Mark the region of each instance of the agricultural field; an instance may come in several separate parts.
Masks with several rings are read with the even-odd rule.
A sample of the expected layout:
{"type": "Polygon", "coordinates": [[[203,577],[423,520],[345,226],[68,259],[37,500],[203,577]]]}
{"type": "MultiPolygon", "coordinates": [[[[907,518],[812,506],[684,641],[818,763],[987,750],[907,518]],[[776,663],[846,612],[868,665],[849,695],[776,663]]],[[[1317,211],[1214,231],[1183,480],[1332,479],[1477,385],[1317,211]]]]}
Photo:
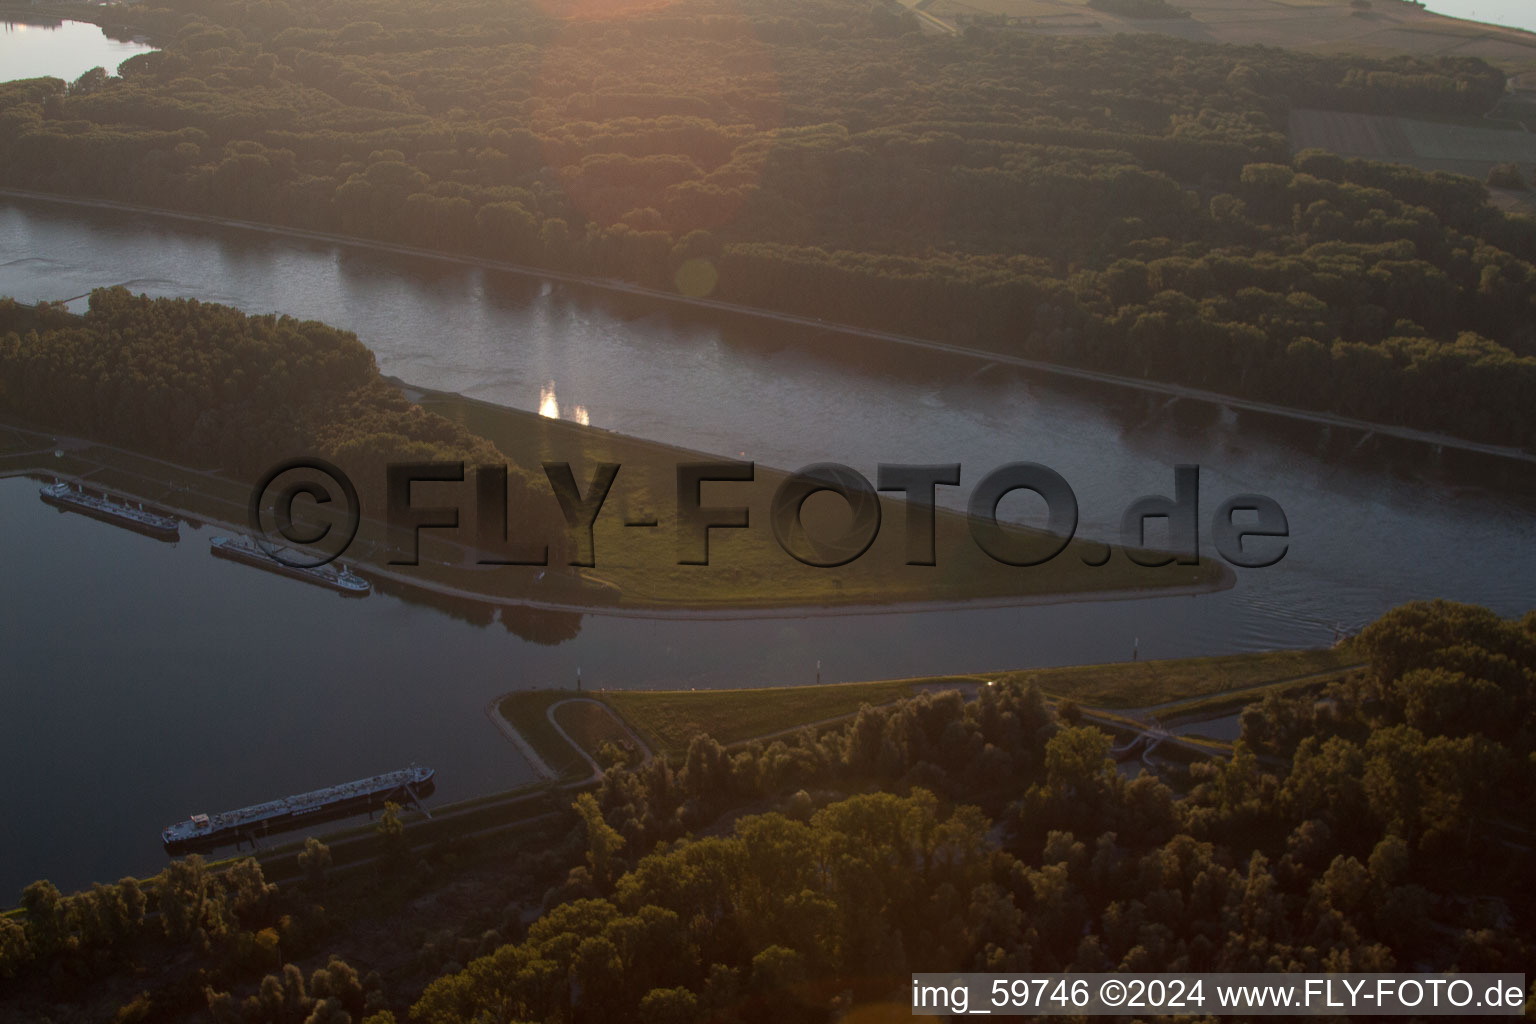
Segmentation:
{"type": "MultiPolygon", "coordinates": [[[[1328,111],[1298,110],[1291,113],[1289,130],[1293,151],[1319,147],[1345,156],[1407,164],[1426,171],[1442,171],[1486,180],[1491,169],[1498,164],[1516,164],[1528,184],[1536,183],[1536,135],[1515,122],[1486,119],[1485,125],[1328,111]]],[[[1534,199],[1530,192],[1495,188],[1496,198],[1505,206],[1525,204],[1529,210],[1534,199]]]]}
{"type": "Polygon", "coordinates": [[[1428,12],[1401,0],[1373,0],[1370,9],[1357,10],[1346,0],[1175,0],[1175,5],[1191,12],[1187,19],[1133,19],[1090,9],[1086,0],[935,0],[924,9],[934,16],[963,26],[974,18],[1006,18],[1009,25],[1025,30],[1069,34],[1106,35],[1135,32],[1157,32],[1194,40],[1376,55],[1406,53],[1424,56],[1477,56],[1512,70],[1536,70],[1536,34],[1464,21],[1428,12]]]}

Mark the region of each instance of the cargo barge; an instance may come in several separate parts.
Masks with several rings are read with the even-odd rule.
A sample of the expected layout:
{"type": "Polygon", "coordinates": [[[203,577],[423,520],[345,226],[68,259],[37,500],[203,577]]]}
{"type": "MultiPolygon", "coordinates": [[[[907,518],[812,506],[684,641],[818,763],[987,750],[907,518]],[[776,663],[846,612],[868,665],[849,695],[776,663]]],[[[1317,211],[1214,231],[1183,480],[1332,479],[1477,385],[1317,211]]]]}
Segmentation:
{"type": "Polygon", "coordinates": [[[255,543],[246,539],[218,536],[210,539],[210,550],[213,555],[250,565],[283,575],[313,583],[352,596],[367,596],[371,590],[371,585],[367,580],[338,563],[310,567],[290,564],[282,557],[288,553],[284,548],[272,547],[271,553],[255,543]]]}
{"type": "Polygon", "coordinates": [[[197,814],[162,830],[162,841],[168,853],[177,854],[222,846],[298,827],[329,818],[343,816],[378,806],[395,797],[416,800],[433,792],[435,770],[414,765],[408,768],[217,814],[197,814]]]}
{"type": "Polygon", "coordinates": [[[179,524],[174,518],[144,509],[141,505],[130,504],[124,499],[114,500],[111,496],[88,493],[78,485],[60,482],[40,487],[40,500],[64,511],[76,512],[163,541],[179,541],[179,524]]]}

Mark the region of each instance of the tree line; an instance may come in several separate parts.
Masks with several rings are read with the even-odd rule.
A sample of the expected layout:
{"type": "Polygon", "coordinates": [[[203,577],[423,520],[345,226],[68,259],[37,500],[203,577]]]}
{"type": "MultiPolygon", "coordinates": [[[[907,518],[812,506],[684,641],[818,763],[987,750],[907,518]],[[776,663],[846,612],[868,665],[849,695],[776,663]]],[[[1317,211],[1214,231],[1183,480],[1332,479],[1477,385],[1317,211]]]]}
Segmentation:
{"type": "Polygon", "coordinates": [[[312,838],[298,857],[309,877],[299,894],[280,894],[253,858],[240,859],[214,870],[198,854],[174,861],[145,883],[133,878],[65,896],[48,881],[33,882],[22,892],[19,916],[0,916],[0,981],[44,979],[55,991],[67,992],[133,969],[149,948],[191,955],[202,965],[155,998],[145,991],[124,1002],[116,1019],[122,1022],[146,1020],[194,1007],[217,1020],[262,1024],[350,1024],[353,1020],[389,1021],[381,977],[374,971],[363,977],[344,960],[332,957],[306,979],[299,967],[283,958],[311,952],[326,931],[323,906],[305,898],[323,895],[330,851],[312,838]],[[259,978],[255,993],[239,1004],[211,984],[229,976],[259,978]]]}

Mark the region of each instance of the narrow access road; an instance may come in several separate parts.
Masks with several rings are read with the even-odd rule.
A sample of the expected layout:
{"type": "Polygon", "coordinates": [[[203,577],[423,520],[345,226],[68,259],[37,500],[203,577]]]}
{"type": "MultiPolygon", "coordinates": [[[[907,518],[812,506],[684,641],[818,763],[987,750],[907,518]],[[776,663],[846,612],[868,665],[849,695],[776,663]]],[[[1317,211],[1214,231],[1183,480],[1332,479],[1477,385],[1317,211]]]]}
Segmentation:
{"type": "Polygon", "coordinates": [[[573,789],[595,784],[601,780],[604,770],[595,760],[566,730],[555,717],[555,713],[559,708],[572,704],[583,703],[597,706],[624,731],[642,754],[641,766],[648,764],[655,756],[649,747],[628,724],[605,703],[592,698],[581,697],[561,700],[546,707],[546,717],[550,724],[559,734],[587,763],[593,769],[589,776],[580,780],[563,784],[560,788],[573,789]]]}

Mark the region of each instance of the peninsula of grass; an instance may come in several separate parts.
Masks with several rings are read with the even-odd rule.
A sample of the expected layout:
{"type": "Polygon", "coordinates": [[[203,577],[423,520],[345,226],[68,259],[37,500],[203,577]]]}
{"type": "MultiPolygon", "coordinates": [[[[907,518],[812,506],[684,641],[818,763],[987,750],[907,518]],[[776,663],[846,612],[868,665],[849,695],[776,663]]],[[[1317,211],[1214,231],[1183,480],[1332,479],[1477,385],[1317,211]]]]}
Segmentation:
{"type": "Polygon", "coordinates": [[[728,746],[856,713],[862,704],[881,704],[914,694],[922,681],[914,680],[884,681],[726,690],[680,691],[603,691],[599,696],[661,756],[681,758],[695,734],[705,733],[728,746]]]}
{"type": "MultiPolygon", "coordinates": [[[[864,704],[880,705],[927,690],[959,689],[968,693],[989,681],[1034,681],[1050,699],[1071,699],[1085,706],[1108,709],[1137,710],[1189,699],[1172,709],[1178,716],[1244,706],[1261,697],[1267,689],[1320,684],[1358,664],[1358,656],[1347,643],[1328,649],[1279,651],[1159,661],[1140,661],[1046,669],[1011,670],[975,675],[938,676],[822,685],[698,691],[604,691],[597,695],[662,756],[681,758],[693,736],[704,733],[729,746],[852,715],[864,704]]],[[[1128,728],[1137,725],[1133,719],[1124,718],[1128,728]]]]}
{"type": "Polygon", "coordinates": [[[1182,659],[1137,661],[999,673],[993,679],[1031,677],[1047,695],[1072,699],[1083,705],[1118,709],[1149,708],[1188,698],[1210,696],[1328,673],[1340,672],[1360,661],[1352,646],[1347,643],[1324,649],[1289,650],[1182,659]]]}
{"type": "MultiPolygon", "coordinates": [[[[722,462],[724,458],[446,393],[401,386],[410,400],[490,441],[515,464],[542,478],[544,462],[567,462],[584,490],[600,462],[621,466],[594,527],[593,574],[618,588],[614,598],[619,608],[705,610],[941,604],[970,601],[1027,603],[1051,597],[1132,591],[1211,590],[1230,585],[1233,574],[1217,561],[1151,568],[1135,564],[1117,547],[1102,566],[1105,544],[1076,538],[1042,565],[1010,566],[994,560],[976,544],[967,515],[940,507],[936,517],[934,566],[907,565],[906,510],[899,492],[882,496],[880,526],[871,546],[854,561],[834,568],[803,565],[781,547],[768,520],[773,496],[791,472],[756,464],[753,481],[704,483],[702,505],[748,507],[749,527],[709,531],[708,565],[680,564],[676,517],[677,467],[683,463],[722,462]],[[626,523],[652,521],[653,528],[635,529],[626,523]]],[[[801,506],[807,534],[818,537],[839,537],[849,525],[850,513],[841,498],[820,493],[801,506]]],[[[1057,542],[1038,531],[1009,527],[1010,539],[1041,558],[1057,542]]],[[[487,588],[512,574],[470,573],[487,588]]],[[[961,494],[976,486],[990,467],[962,479],[961,494]]],[[[872,480],[875,466],[857,468],[872,480]]],[[[829,450],[825,459],[836,462],[839,453],[829,450]]]]}

